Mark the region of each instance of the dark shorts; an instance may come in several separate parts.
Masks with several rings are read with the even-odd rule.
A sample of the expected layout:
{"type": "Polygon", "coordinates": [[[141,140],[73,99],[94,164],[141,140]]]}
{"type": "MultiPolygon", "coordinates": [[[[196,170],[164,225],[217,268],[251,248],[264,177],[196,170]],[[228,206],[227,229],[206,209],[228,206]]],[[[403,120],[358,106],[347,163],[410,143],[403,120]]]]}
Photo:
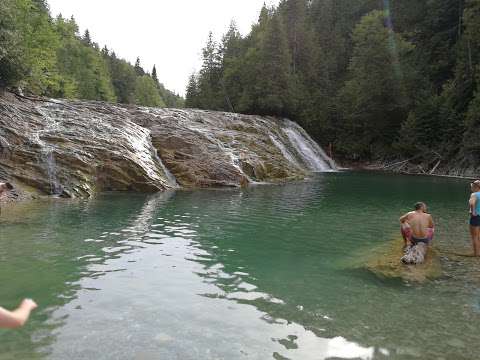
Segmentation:
{"type": "Polygon", "coordinates": [[[412,236],[411,239],[412,243],[415,245],[417,245],[419,243],[424,243],[428,245],[430,240],[427,238],[416,238],[412,236]]]}
{"type": "Polygon", "coordinates": [[[470,225],[476,227],[480,227],[480,215],[476,215],[478,216],[471,216],[470,221],[470,225]]]}

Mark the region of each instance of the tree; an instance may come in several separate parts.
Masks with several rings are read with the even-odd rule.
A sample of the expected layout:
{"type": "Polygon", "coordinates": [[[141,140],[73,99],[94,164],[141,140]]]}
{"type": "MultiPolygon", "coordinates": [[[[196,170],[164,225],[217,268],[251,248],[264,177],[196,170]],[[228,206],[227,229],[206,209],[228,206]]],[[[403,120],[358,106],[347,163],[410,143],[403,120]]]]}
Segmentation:
{"type": "Polygon", "coordinates": [[[14,0],[5,0],[0,2],[0,87],[15,85],[24,75],[26,69],[23,67],[24,61],[24,49],[21,42],[21,34],[18,27],[15,22],[16,9],[14,0]]]}
{"type": "Polygon", "coordinates": [[[153,67],[151,76],[152,78],[155,82],[155,83],[159,84],[159,79],[158,81],[156,66],[154,65],[153,67]]]}
{"type": "Polygon", "coordinates": [[[255,75],[256,80],[244,92],[240,105],[240,107],[247,111],[267,115],[272,115],[287,116],[291,108],[291,96],[290,89],[291,85],[290,58],[286,36],[283,25],[279,16],[275,15],[269,20],[264,35],[261,39],[259,46],[258,53],[252,53],[252,58],[256,62],[252,67],[252,71],[255,75]]]}
{"type": "Polygon", "coordinates": [[[354,49],[349,68],[348,80],[341,91],[339,99],[344,108],[345,130],[349,139],[345,145],[339,144],[354,157],[358,156],[367,157],[380,154],[384,155],[390,151],[390,146],[395,139],[402,122],[406,119],[411,101],[408,95],[407,83],[413,74],[405,57],[415,48],[386,25],[384,12],[374,11],[363,17],[359,24],[355,28],[353,34],[354,49]]]}
{"type": "Polygon", "coordinates": [[[165,107],[165,103],[159,94],[155,83],[150,76],[144,75],[137,78],[136,82],[135,91],[135,103],[143,106],[156,107],[165,107]]]}
{"type": "Polygon", "coordinates": [[[194,108],[199,107],[198,97],[199,93],[198,85],[196,75],[194,72],[189,78],[189,80],[186,91],[186,99],[185,106],[188,108],[194,108]]]}
{"type": "Polygon", "coordinates": [[[141,57],[137,57],[134,68],[137,75],[137,76],[141,76],[145,75],[145,71],[143,69],[141,65],[140,58],[141,57]]]}
{"type": "Polygon", "coordinates": [[[82,39],[85,44],[89,46],[93,44],[92,43],[89,30],[87,28],[85,31],[82,39]]]}
{"type": "Polygon", "coordinates": [[[21,84],[25,89],[39,95],[48,95],[59,90],[61,77],[58,72],[57,61],[57,51],[60,46],[60,38],[52,25],[50,16],[46,10],[37,6],[30,0],[18,0],[16,3],[17,16],[16,21],[21,36],[22,46],[25,50],[23,59],[24,65],[28,70],[21,84]]]}
{"type": "Polygon", "coordinates": [[[120,103],[132,104],[135,103],[135,92],[137,75],[133,66],[124,60],[116,57],[115,53],[112,53],[108,60],[109,65],[109,69],[112,80],[112,84],[117,98],[120,103]]]}
{"type": "Polygon", "coordinates": [[[228,31],[223,37],[220,49],[221,63],[221,71],[222,75],[221,84],[225,99],[224,109],[228,111],[236,111],[242,91],[242,82],[243,78],[242,73],[242,58],[244,55],[244,51],[243,40],[234,21],[232,21],[228,31]]]}
{"type": "Polygon", "coordinates": [[[206,45],[202,50],[202,61],[203,59],[202,67],[199,74],[198,81],[199,92],[198,99],[199,107],[217,110],[221,110],[224,108],[223,95],[223,89],[221,81],[222,73],[222,64],[219,46],[215,40],[214,40],[212,32],[210,31],[206,45]]]}

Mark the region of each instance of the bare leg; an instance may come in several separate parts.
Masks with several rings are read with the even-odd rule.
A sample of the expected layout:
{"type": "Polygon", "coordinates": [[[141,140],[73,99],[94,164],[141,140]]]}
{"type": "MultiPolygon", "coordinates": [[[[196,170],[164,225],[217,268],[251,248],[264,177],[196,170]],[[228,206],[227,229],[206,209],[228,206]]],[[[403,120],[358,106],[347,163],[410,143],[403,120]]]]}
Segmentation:
{"type": "Polygon", "coordinates": [[[480,257],[480,227],[476,227],[475,230],[476,230],[476,234],[475,241],[474,250],[475,254],[473,255],[480,257]]]}
{"type": "Polygon", "coordinates": [[[472,241],[473,253],[474,256],[476,256],[476,227],[475,227],[471,225],[470,224],[469,228],[472,241]]]}

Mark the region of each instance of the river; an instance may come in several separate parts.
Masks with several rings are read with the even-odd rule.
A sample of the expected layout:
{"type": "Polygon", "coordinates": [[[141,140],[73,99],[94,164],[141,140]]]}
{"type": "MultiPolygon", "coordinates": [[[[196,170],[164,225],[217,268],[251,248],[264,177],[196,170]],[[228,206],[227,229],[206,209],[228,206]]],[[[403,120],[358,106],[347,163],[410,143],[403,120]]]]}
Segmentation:
{"type": "Polygon", "coordinates": [[[178,191],[152,195],[108,193],[87,202],[56,199],[3,209],[0,220],[0,304],[11,309],[25,296],[33,297],[40,306],[23,330],[0,332],[0,359],[301,359],[478,359],[480,308],[480,260],[457,255],[470,252],[466,207],[469,183],[464,180],[354,172],[318,174],[310,181],[281,185],[259,185],[243,189],[178,191]],[[435,244],[441,256],[442,276],[420,283],[378,277],[359,265],[359,258],[373,248],[398,237],[398,217],[420,199],[428,203],[437,225],[435,244]]]}

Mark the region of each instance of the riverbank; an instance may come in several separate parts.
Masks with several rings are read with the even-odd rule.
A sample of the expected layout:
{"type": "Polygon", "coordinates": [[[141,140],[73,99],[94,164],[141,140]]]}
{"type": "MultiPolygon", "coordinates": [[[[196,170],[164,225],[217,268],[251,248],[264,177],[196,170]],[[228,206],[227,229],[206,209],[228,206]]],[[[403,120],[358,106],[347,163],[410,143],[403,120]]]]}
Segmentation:
{"type": "Polygon", "coordinates": [[[480,168],[476,168],[472,166],[467,166],[463,167],[453,163],[447,163],[443,165],[437,161],[432,167],[432,163],[426,162],[414,163],[407,159],[402,160],[386,161],[358,162],[338,161],[339,168],[356,171],[371,171],[384,172],[404,175],[427,176],[441,177],[473,180],[480,178],[480,168]]]}

